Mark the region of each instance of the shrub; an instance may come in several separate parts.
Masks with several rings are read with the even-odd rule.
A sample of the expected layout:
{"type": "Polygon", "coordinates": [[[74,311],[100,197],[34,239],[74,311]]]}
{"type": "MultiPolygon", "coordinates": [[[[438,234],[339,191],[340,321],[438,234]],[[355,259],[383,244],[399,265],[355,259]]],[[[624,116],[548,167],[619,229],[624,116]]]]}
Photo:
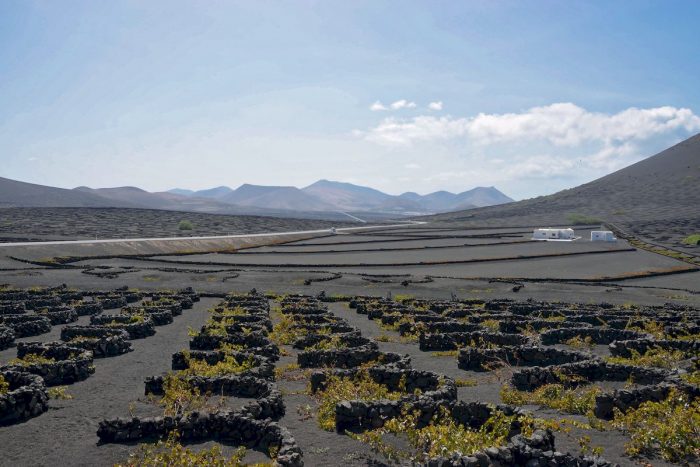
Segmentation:
{"type": "Polygon", "coordinates": [[[627,329],[640,332],[645,333],[652,335],[655,339],[665,339],[667,338],[663,324],[653,321],[646,321],[640,326],[626,326],[626,330],[627,329]]]}
{"type": "Polygon", "coordinates": [[[291,316],[287,315],[282,315],[277,323],[274,324],[273,331],[268,335],[271,341],[278,345],[288,345],[293,343],[297,339],[302,336],[299,328],[293,329],[292,328],[295,323],[291,316]]]}
{"type": "Polygon", "coordinates": [[[672,368],[676,368],[680,362],[686,358],[684,352],[679,350],[666,350],[659,348],[650,348],[643,355],[631,348],[631,355],[629,358],[621,357],[608,357],[606,360],[611,363],[620,364],[641,366],[645,367],[672,368]]]}
{"type": "Polygon", "coordinates": [[[458,379],[455,379],[455,385],[458,387],[473,387],[478,385],[478,381],[475,379],[456,378],[458,379]]]}
{"type": "Polygon", "coordinates": [[[178,227],[179,230],[193,230],[194,226],[189,220],[183,220],[179,222],[178,227]]]}
{"type": "Polygon", "coordinates": [[[681,375],[681,378],[688,383],[700,386],[700,371],[696,369],[696,371],[689,373],[688,373],[681,375]]]}
{"type": "Polygon", "coordinates": [[[215,312],[223,316],[246,316],[250,314],[250,313],[243,308],[239,306],[235,306],[237,307],[231,308],[227,307],[221,310],[218,310],[215,312]]]}
{"type": "Polygon", "coordinates": [[[564,342],[564,343],[576,349],[589,349],[593,348],[595,344],[592,341],[591,336],[586,336],[584,339],[579,336],[575,336],[564,342]]]}
{"type": "Polygon", "coordinates": [[[171,434],[166,441],[159,441],[155,444],[140,444],[135,452],[130,455],[128,461],[124,464],[116,464],[116,467],[156,467],[171,466],[194,467],[203,465],[221,467],[239,467],[245,465],[243,461],[246,451],[244,447],[238,448],[232,456],[227,458],[223,455],[220,445],[216,444],[210,448],[198,451],[182,446],[178,441],[176,436],[171,434]]]}
{"type": "Polygon", "coordinates": [[[481,326],[493,332],[498,332],[500,327],[499,321],[495,319],[488,319],[481,322],[481,326]]]}
{"type": "Polygon", "coordinates": [[[309,347],[310,350],[332,350],[346,348],[348,347],[343,336],[338,335],[334,335],[327,339],[322,340],[309,347]]]}
{"type": "Polygon", "coordinates": [[[204,408],[206,404],[206,398],[200,394],[199,390],[186,381],[174,374],[170,373],[166,377],[163,384],[164,394],[158,402],[159,405],[163,407],[165,416],[177,416],[186,414],[204,408]]]}
{"type": "Polygon", "coordinates": [[[251,354],[245,361],[239,363],[236,359],[229,355],[225,355],[224,359],[213,365],[208,364],[205,360],[192,359],[188,356],[186,357],[188,368],[179,372],[181,375],[195,375],[207,377],[212,377],[233,374],[239,374],[249,370],[255,367],[255,360],[251,354]]]}
{"type": "Polygon", "coordinates": [[[368,401],[385,399],[398,400],[403,394],[399,392],[390,391],[387,387],[378,383],[371,379],[367,371],[365,370],[359,372],[353,377],[346,377],[330,376],[325,388],[316,394],[319,404],[317,419],[320,427],[325,430],[330,431],[335,431],[335,407],[337,403],[348,400],[363,400],[368,401]]]}
{"type": "Polygon", "coordinates": [[[665,460],[672,462],[689,461],[697,458],[700,448],[700,399],[690,402],[685,394],[673,390],[666,400],[659,402],[645,402],[636,409],[623,414],[617,408],[612,424],[630,435],[631,441],[625,445],[626,452],[631,456],[660,454],[665,460]]]}
{"type": "Polygon", "coordinates": [[[510,386],[505,385],[501,387],[500,396],[504,403],[509,404],[522,406],[532,404],[551,408],[573,414],[587,414],[593,410],[595,406],[595,396],[601,393],[601,388],[597,386],[591,386],[587,388],[567,389],[561,384],[548,384],[540,387],[532,392],[516,390],[510,386]]]}
{"type": "Polygon", "coordinates": [[[489,447],[506,445],[515,416],[506,416],[502,411],[494,411],[493,415],[478,429],[473,429],[457,423],[444,407],[440,412],[434,416],[430,424],[417,429],[419,414],[405,414],[401,417],[388,420],[382,428],[359,434],[350,434],[350,436],[371,446],[373,450],[398,463],[407,460],[422,462],[437,456],[448,457],[454,454],[469,455],[489,447]],[[402,451],[393,446],[386,441],[386,434],[405,436],[413,452],[402,451]]]}
{"type": "Polygon", "coordinates": [[[8,382],[6,381],[2,375],[0,375],[0,394],[5,394],[10,391],[9,390],[10,387],[8,382]]]}
{"type": "Polygon", "coordinates": [[[70,400],[74,397],[66,391],[66,386],[58,386],[54,387],[48,389],[48,395],[51,399],[62,400],[70,400]]]}
{"type": "Polygon", "coordinates": [[[55,363],[55,360],[51,358],[47,358],[41,355],[35,354],[27,354],[22,358],[17,358],[10,360],[9,365],[29,366],[35,364],[39,364],[39,365],[55,363]]]}
{"type": "Polygon", "coordinates": [[[700,245],[700,234],[694,234],[689,236],[682,240],[682,243],[689,245],[700,245]]]}

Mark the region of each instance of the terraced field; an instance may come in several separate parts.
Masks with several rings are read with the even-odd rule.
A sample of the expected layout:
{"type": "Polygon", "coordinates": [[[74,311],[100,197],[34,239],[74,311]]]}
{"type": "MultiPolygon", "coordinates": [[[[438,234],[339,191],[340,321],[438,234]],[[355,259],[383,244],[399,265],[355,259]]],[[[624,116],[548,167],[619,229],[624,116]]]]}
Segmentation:
{"type": "Polygon", "coordinates": [[[4,445],[2,465],[142,465],[158,455],[186,455],[199,465],[227,459],[234,465],[259,462],[280,465],[372,465],[417,463],[423,465],[668,465],[697,462],[697,426],[682,421],[697,417],[697,360],[700,355],[700,273],[694,263],[640,249],[627,242],[593,243],[586,240],[593,226],[576,230],[581,239],[571,242],[532,242],[529,227],[446,228],[427,224],[317,237],[201,253],[132,253],[118,244],[91,255],[91,245],[69,250],[22,247],[4,248],[0,277],[0,362],[5,388],[0,398],[0,443],[4,445]],[[677,435],[672,443],[666,425],[677,435]]]}
{"type": "Polygon", "coordinates": [[[202,297],[190,288],[173,294],[131,290],[83,291],[61,287],[51,289],[1,290],[3,345],[0,373],[8,385],[0,398],[0,439],[5,447],[3,462],[12,465],[64,463],[75,465],[141,464],[159,454],[188,449],[204,463],[226,458],[240,462],[272,462],[278,465],[352,465],[415,462],[427,465],[631,465],[633,455],[660,465],[695,460],[698,430],[689,420],[699,415],[696,359],[700,351],[700,309],[683,306],[644,306],[507,300],[343,297],[249,293],[202,297]],[[668,423],[676,431],[672,441],[661,426],[668,423]],[[652,429],[656,442],[637,434],[652,429]],[[660,417],[677,414],[674,421],[654,419],[660,417]]]}

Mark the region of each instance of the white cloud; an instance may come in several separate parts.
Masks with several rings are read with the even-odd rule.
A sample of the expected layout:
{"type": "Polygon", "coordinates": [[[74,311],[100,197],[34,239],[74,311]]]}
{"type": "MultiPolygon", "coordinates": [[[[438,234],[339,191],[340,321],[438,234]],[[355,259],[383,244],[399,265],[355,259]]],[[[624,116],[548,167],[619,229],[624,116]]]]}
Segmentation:
{"type": "Polygon", "coordinates": [[[416,170],[421,168],[421,165],[420,165],[416,163],[409,163],[404,166],[407,169],[416,170]]]}
{"type": "Polygon", "coordinates": [[[370,107],[370,110],[373,111],[384,111],[389,109],[385,106],[379,101],[375,101],[370,107]]]}
{"type": "Polygon", "coordinates": [[[474,117],[455,118],[451,117],[419,116],[408,119],[387,118],[364,134],[369,141],[389,144],[408,145],[416,142],[442,140],[463,137],[476,144],[486,144],[510,141],[542,140],[554,145],[573,147],[588,143],[602,142],[613,146],[631,140],[639,140],[681,129],[690,132],[700,130],[700,118],[687,108],[663,107],[646,109],[630,108],[616,114],[590,112],[572,103],[558,103],[547,106],[535,107],[520,113],[494,114],[479,114],[474,117]]]}
{"type": "Polygon", "coordinates": [[[406,99],[401,99],[390,104],[391,109],[396,110],[398,110],[406,108],[413,108],[417,107],[415,102],[404,100],[406,99]]]}
{"type": "Polygon", "coordinates": [[[700,117],[688,109],[668,106],[642,109],[634,107],[615,113],[592,112],[571,103],[559,103],[527,109],[521,112],[498,114],[479,114],[469,117],[442,116],[426,114],[409,118],[385,117],[373,128],[354,132],[355,137],[367,143],[376,143],[390,154],[416,160],[430,153],[430,168],[422,179],[429,185],[452,186],[495,185],[509,193],[526,195],[547,193],[589,181],[642,159],[700,130],[700,117]]]}
{"type": "Polygon", "coordinates": [[[384,105],[381,101],[377,100],[370,107],[370,111],[387,111],[392,110],[392,111],[404,109],[410,109],[418,107],[415,102],[404,99],[400,99],[388,105],[384,105]]]}
{"type": "Polygon", "coordinates": [[[443,105],[442,101],[433,101],[435,102],[431,102],[427,105],[430,110],[439,111],[443,109],[443,105]]]}

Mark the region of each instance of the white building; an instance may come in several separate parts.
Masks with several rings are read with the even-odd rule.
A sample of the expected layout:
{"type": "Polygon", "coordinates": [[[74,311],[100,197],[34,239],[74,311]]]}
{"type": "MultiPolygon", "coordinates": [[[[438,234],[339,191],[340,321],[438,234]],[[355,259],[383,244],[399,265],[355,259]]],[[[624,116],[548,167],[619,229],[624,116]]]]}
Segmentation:
{"type": "Polygon", "coordinates": [[[538,228],[533,231],[533,240],[575,240],[575,234],[573,229],[569,228],[538,228]]]}
{"type": "Polygon", "coordinates": [[[590,240],[591,242],[595,241],[614,242],[618,240],[614,235],[612,231],[591,231],[591,235],[590,240]]]}

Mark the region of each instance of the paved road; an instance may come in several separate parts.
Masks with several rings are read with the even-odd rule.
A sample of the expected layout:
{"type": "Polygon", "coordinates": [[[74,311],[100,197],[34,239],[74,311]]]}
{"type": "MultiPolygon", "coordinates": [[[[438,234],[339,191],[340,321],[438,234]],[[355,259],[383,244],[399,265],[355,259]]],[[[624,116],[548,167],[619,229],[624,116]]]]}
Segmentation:
{"type": "MultiPolygon", "coordinates": [[[[315,230],[284,232],[274,232],[251,234],[223,235],[219,236],[178,237],[156,238],[140,238],[118,239],[97,239],[57,241],[0,243],[0,247],[32,246],[51,245],[66,245],[89,244],[135,242],[166,241],[201,240],[240,238],[275,236],[281,236],[305,234],[329,234],[332,229],[319,229],[315,230]]],[[[348,233],[358,231],[399,227],[416,224],[424,224],[425,222],[410,221],[401,224],[381,225],[359,227],[337,228],[336,233],[348,233]]]]}

